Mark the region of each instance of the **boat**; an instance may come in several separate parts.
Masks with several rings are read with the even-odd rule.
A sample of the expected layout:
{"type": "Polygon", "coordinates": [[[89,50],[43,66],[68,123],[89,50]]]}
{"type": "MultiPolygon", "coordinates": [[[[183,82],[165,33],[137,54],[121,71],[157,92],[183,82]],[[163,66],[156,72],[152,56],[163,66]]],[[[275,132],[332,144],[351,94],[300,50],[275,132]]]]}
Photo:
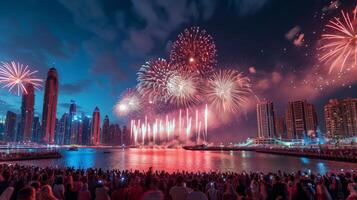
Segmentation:
{"type": "Polygon", "coordinates": [[[108,154],[112,152],[110,151],[103,151],[104,154],[108,154]]]}
{"type": "Polygon", "coordinates": [[[73,146],[69,148],[68,151],[78,151],[78,147],[74,146],[73,146]]]}

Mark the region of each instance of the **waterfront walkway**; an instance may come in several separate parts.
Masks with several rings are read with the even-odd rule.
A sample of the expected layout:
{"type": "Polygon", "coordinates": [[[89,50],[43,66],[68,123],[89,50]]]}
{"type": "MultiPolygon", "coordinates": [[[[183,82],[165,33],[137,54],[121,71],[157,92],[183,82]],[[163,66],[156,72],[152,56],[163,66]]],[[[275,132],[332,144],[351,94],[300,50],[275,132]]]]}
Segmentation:
{"type": "Polygon", "coordinates": [[[357,148],[310,148],[306,147],[296,148],[298,147],[290,148],[274,147],[270,146],[260,147],[256,146],[249,147],[231,146],[227,147],[223,146],[187,146],[183,149],[190,150],[215,151],[254,151],[260,153],[266,153],[283,155],[294,156],[314,158],[320,159],[340,161],[357,163],[357,148]]]}
{"type": "Polygon", "coordinates": [[[38,152],[13,152],[9,153],[1,152],[0,155],[0,162],[9,161],[29,160],[44,159],[51,159],[60,158],[62,157],[60,153],[58,151],[46,150],[42,150],[38,152]]]}

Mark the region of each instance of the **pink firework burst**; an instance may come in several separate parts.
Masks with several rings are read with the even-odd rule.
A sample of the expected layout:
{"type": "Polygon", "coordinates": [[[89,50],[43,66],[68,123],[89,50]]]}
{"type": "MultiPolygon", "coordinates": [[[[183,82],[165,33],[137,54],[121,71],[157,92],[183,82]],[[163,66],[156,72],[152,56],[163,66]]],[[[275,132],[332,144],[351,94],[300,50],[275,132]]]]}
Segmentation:
{"type": "Polygon", "coordinates": [[[326,29],[330,32],[321,35],[323,45],[317,49],[321,52],[319,59],[320,61],[324,62],[330,66],[329,71],[330,74],[336,67],[340,67],[339,71],[342,72],[345,68],[349,69],[357,66],[357,9],[357,5],[352,14],[347,13],[342,10],[341,12],[342,18],[335,17],[326,25],[326,29]]]}
{"type": "Polygon", "coordinates": [[[25,86],[27,84],[32,84],[37,90],[41,86],[42,80],[42,79],[33,78],[35,73],[36,75],[37,71],[30,71],[28,65],[23,65],[23,64],[12,61],[13,62],[1,62],[0,69],[0,83],[4,84],[3,85],[3,88],[8,88],[9,92],[10,91],[16,90],[17,95],[19,95],[23,93],[27,94],[28,92],[25,86]]]}
{"type": "Polygon", "coordinates": [[[213,68],[216,64],[216,48],[215,44],[211,35],[207,34],[205,30],[201,29],[198,27],[192,27],[189,29],[185,29],[183,33],[179,34],[178,39],[173,43],[172,48],[170,53],[170,57],[171,61],[179,65],[182,69],[193,72],[197,72],[201,75],[204,76],[212,72],[213,68]]]}

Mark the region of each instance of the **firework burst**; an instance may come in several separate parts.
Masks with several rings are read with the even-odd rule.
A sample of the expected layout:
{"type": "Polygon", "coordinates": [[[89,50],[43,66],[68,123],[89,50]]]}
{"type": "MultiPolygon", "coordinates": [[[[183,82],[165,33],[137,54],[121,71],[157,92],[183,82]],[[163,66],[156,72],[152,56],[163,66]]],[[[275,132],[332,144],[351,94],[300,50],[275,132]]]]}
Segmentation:
{"type": "Polygon", "coordinates": [[[212,79],[208,80],[208,85],[206,90],[206,94],[208,102],[219,110],[223,110],[225,112],[235,112],[239,111],[243,104],[246,103],[248,96],[251,92],[249,81],[249,79],[241,73],[235,70],[219,70],[213,74],[212,79]]]}
{"type": "Polygon", "coordinates": [[[192,72],[197,72],[201,75],[204,76],[211,72],[216,63],[216,48],[212,37],[206,33],[206,31],[197,27],[192,27],[189,29],[185,29],[184,32],[179,35],[177,40],[173,43],[171,51],[170,56],[171,61],[178,64],[182,69],[192,72]]]}
{"type": "Polygon", "coordinates": [[[185,107],[189,107],[198,103],[199,101],[199,82],[200,82],[199,78],[195,75],[191,73],[177,73],[169,77],[167,85],[167,88],[169,96],[169,102],[179,107],[183,106],[185,107]]]}
{"type": "Polygon", "coordinates": [[[38,73],[36,72],[38,71],[30,71],[28,65],[24,65],[13,61],[11,62],[1,62],[0,69],[0,83],[4,84],[2,88],[8,88],[9,92],[10,91],[16,90],[17,95],[19,95],[23,93],[27,94],[28,92],[26,88],[26,84],[31,84],[38,90],[41,85],[42,81],[41,79],[33,78],[34,74],[38,73]]]}
{"type": "Polygon", "coordinates": [[[357,5],[352,15],[349,14],[341,10],[342,19],[336,17],[329,21],[326,27],[331,33],[322,34],[321,38],[324,45],[318,48],[321,52],[321,57],[320,55],[319,60],[326,63],[330,65],[329,72],[330,73],[338,66],[340,66],[340,72],[342,72],[345,67],[351,68],[357,66],[357,20],[356,16],[357,12],[357,5]]]}
{"type": "Polygon", "coordinates": [[[138,112],[141,108],[142,106],[140,97],[137,91],[133,89],[127,89],[121,96],[121,97],[115,105],[113,110],[116,115],[120,116],[124,116],[131,115],[134,113],[138,112]]]}
{"type": "Polygon", "coordinates": [[[141,67],[138,73],[138,79],[137,77],[138,83],[137,87],[140,94],[145,97],[152,101],[161,100],[165,100],[168,96],[167,84],[170,77],[171,76],[176,73],[176,66],[163,59],[159,58],[154,60],[149,61],[141,67]]]}

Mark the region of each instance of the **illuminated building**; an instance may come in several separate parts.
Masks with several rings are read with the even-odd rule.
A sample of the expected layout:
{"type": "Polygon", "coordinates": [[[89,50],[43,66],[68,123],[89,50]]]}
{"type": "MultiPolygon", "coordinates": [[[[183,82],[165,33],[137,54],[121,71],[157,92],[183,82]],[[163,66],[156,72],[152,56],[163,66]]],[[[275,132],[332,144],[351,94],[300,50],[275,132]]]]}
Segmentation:
{"type": "Polygon", "coordinates": [[[41,140],[41,127],[40,120],[38,116],[35,116],[33,121],[32,130],[32,141],[39,143],[41,140]]]}
{"type": "Polygon", "coordinates": [[[348,98],[340,100],[335,99],[331,99],[324,107],[324,115],[325,119],[326,133],[328,137],[335,137],[339,138],[357,136],[357,98],[348,98]]]}
{"type": "Polygon", "coordinates": [[[311,137],[315,137],[317,128],[317,115],[315,109],[313,105],[306,102],[308,101],[304,100],[302,101],[297,101],[289,102],[286,111],[285,119],[286,121],[287,135],[289,139],[302,139],[307,136],[311,137]]]}
{"type": "Polygon", "coordinates": [[[67,123],[65,125],[65,134],[64,138],[65,138],[64,144],[68,145],[72,143],[72,138],[75,137],[72,132],[73,119],[76,114],[76,107],[77,107],[74,101],[72,100],[70,105],[69,112],[67,119],[67,123]]]}
{"type": "Polygon", "coordinates": [[[100,143],[100,112],[98,107],[97,106],[94,110],[92,117],[91,132],[91,145],[99,145],[100,143]]]}
{"type": "Polygon", "coordinates": [[[68,113],[64,113],[58,123],[58,127],[56,131],[56,144],[61,145],[65,144],[65,134],[68,121],[68,113]]]}
{"type": "Polygon", "coordinates": [[[106,144],[106,145],[110,143],[110,133],[109,128],[110,124],[108,116],[106,115],[104,119],[102,127],[101,142],[102,144],[106,144]]]}
{"type": "Polygon", "coordinates": [[[17,117],[16,113],[9,111],[7,111],[5,123],[5,128],[4,132],[5,137],[8,142],[14,142],[16,138],[16,125],[17,117]]]}
{"type": "Polygon", "coordinates": [[[43,107],[42,118],[42,125],[41,142],[47,144],[54,144],[54,139],[56,120],[57,103],[58,97],[58,81],[57,72],[55,68],[51,68],[48,72],[45,88],[44,95],[43,107]]]}
{"type": "Polygon", "coordinates": [[[80,144],[85,145],[90,145],[91,131],[91,120],[90,116],[82,115],[82,143],[80,144]]]}
{"type": "Polygon", "coordinates": [[[28,94],[24,93],[23,92],[22,99],[21,114],[21,118],[19,136],[18,140],[21,141],[31,141],[32,137],[32,129],[34,114],[34,100],[35,102],[34,86],[31,84],[26,84],[25,86],[28,94]]]}
{"type": "Polygon", "coordinates": [[[286,132],[285,118],[284,117],[280,117],[276,115],[275,118],[275,126],[276,134],[276,138],[285,138],[287,137],[286,132]]]}
{"type": "Polygon", "coordinates": [[[256,112],[257,112],[258,135],[258,137],[265,138],[271,138],[275,137],[275,113],[274,106],[272,102],[265,102],[267,103],[263,103],[257,104],[256,112]]]}

